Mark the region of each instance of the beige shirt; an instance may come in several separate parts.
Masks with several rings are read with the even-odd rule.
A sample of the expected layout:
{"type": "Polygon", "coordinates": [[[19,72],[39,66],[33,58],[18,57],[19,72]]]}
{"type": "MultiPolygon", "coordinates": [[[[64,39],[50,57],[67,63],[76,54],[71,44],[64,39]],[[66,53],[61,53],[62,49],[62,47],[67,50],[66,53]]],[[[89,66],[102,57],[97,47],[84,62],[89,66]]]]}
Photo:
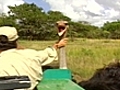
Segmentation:
{"type": "Polygon", "coordinates": [[[28,90],[32,90],[38,83],[39,82],[37,81],[42,79],[42,70],[41,66],[44,65],[46,65],[50,63],[55,60],[58,60],[57,53],[55,49],[53,48],[48,47],[47,49],[46,47],[46,49],[42,51],[38,51],[31,49],[24,49],[22,50],[12,49],[5,51],[3,51],[0,55],[0,76],[9,76],[16,75],[20,76],[21,75],[25,75],[29,76],[29,77],[32,83],[31,86],[32,87],[28,90]]]}

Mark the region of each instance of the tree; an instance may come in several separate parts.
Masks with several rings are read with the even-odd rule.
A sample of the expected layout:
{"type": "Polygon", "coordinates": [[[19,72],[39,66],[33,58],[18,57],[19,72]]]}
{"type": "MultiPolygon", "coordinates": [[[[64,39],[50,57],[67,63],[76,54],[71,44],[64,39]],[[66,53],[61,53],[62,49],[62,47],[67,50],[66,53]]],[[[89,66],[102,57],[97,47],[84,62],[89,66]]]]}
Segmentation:
{"type": "Polygon", "coordinates": [[[117,39],[119,39],[120,37],[120,21],[119,20],[115,22],[110,22],[112,23],[109,22],[105,23],[102,28],[104,32],[105,29],[106,31],[110,32],[110,36],[109,34],[110,38],[117,39]]]}
{"type": "Polygon", "coordinates": [[[19,30],[21,36],[23,36],[22,34],[24,33],[24,36],[27,36],[27,38],[32,39],[36,39],[34,38],[39,39],[45,39],[43,38],[44,34],[45,32],[46,34],[46,30],[44,26],[43,25],[46,20],[47,20],[46,15],[42,8],[37,7],[35,4],[28,4],[26,3],[18,6],[16,6],[12,7],[14,6],[9,6],[10,11],[9,13],[10,17],[14,17],[17,21],[18,19],[18,24],[20,29],[19,30]]]}
{"type": "Polygon", "coordinates": [[[34,4],[30,4],[24,3],[24,4],[17,6],[9,6],[10,12],[9,10],[9,15],[10,17],[14,17],[18,22],[18,26],[20,35],[24,38],[27,38],[32,40],[35,39],[42,40],[54,38],[56,37],[55,22],[61,19],[63,19],[69,21],[70,21],[70,17],[69,19],[66,15],[65,17],[61,12],[54,11],[56,12],[52,11],[47,12],[49,13],[45,13],[43,9],[38,7],[34,4]]]}
{"type": "Polygon", "coordinates": [[[7,25],[12,26],[16,26],[15,23],[15,22],[12,17],[6,16],[3,12],[0,16],[0,26],[4,26],[7,25]]]}

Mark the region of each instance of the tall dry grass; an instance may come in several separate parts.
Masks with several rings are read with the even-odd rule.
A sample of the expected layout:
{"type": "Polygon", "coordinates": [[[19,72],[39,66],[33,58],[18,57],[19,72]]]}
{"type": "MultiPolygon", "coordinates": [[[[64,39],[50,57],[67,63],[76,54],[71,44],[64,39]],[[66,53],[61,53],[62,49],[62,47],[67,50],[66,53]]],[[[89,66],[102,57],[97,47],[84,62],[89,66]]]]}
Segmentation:
{"type": "MultiPolygon", "coordinates": [[[[120,40],[109,40],[101,39],[103,40],[93,39],[95,40],[89,39],[75,39],[74,42],[69,41],[67,47],[66,45],[66,49],[67,63],[68,67],[72,72],[81,76],[81,78],[85,79],[91,77],[94,72],[97,68],[100,68],[117,59],[118,61],[120,58],[120,40]]],[[[47,46],[51,45],[56,41],[25,41],[21,40],[20,42],[19,40],[19,43],[27,48],[32,48],[37,50],[46,48],[47,46]]]]}

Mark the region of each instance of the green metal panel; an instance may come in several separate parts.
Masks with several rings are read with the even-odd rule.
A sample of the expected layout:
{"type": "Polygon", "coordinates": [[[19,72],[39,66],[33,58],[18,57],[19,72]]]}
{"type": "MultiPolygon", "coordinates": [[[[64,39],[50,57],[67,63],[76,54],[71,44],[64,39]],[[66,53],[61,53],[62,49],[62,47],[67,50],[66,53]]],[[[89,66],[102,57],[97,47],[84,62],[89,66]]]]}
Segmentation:
{"type": "Polygon", "coordinates": [[[76,84],[77,83],[72,82],[71,78],[72,74],[71,76],[71,71],[67,69],[49,69],[45,71],[44,71],[43,75],[43,79],[41,81],[37,86],[37,90],[85,90],[83,88],[76,84]]]}
{"type": "Polygon", "coordinates": [[[43,79],[72,79],[71,75],[72,77],[72,75],[70,70],[66,69],[49,69],[45,71],[44,70],[43,79]]]}
{"type": "Polygon", "coordinates": [[[39,84],[38,83],[37,90],[86,90],[84,89],[73,82],[71,80],[67,79],[46,79],[42,80],[39,84]]]}

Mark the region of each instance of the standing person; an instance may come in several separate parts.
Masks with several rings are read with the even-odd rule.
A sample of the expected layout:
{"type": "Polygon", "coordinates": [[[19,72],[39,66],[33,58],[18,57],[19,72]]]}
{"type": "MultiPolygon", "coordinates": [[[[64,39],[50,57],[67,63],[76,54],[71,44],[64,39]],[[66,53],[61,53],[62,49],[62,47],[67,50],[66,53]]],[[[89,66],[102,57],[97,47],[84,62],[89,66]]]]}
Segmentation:
{"type": "Polygon", "coordinates": [[[26,75],[30,78],[31,82],[31,87],[27,90],[33,90],[38,83],[42,78],[42,74],[43,74],[42,70],[42,66],[46,65],[50,63],[55,60],[58,60],[57,49],[58,47],[62,47],[66,45],[67,41],[67,39],[65,38],[60,41],[56,44],[50,47],[45,48],[47,49],[37,51],[33,49],[20,49],[18,48],[19,46],[17,42],[19,36],[18,36],[16,28],[8,26],[2,26],[4,27],[0,27],[0,76],[11,76],[18,75],[16,76],[26,75]]]}

